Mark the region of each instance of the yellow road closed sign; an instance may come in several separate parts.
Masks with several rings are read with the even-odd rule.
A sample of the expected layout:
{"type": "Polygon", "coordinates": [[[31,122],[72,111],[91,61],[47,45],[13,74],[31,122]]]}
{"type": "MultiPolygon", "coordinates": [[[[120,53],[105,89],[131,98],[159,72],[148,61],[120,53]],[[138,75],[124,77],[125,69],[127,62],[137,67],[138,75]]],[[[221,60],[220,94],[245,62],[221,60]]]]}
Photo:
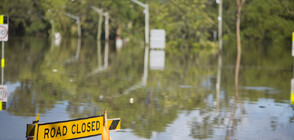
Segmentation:
{"type": "Polygon", "coordinates": [[[102,133],[103,121],[103,115],[99,116],[96,116],[88,118],[84,118],[80,119],[66,121],[56,122],[41,124],[38,125],[38,130],[37,139],[40,140],[44,140],[65,139],[73,139],[87,137],[92,136],[99,135],[102,133]]]}

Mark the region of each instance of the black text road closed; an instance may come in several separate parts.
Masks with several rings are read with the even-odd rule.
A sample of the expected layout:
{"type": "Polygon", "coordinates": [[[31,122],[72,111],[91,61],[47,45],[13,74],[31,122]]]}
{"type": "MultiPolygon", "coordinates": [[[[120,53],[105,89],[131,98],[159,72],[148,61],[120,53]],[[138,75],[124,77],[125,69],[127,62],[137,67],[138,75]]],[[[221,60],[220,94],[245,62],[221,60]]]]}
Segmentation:
{"type": "Polygon", "coordinates": [[[98,135],[102,133],[103,120],[103,116],[101,115],[102,116],[98,116],[87,118],[72,120],[59,122],[55,122],[43,124],[39,124],[38,129],[37,139],[39,140],[44,139],[44,140],[63,139],[73,139],[86,137],[98,135]]]}

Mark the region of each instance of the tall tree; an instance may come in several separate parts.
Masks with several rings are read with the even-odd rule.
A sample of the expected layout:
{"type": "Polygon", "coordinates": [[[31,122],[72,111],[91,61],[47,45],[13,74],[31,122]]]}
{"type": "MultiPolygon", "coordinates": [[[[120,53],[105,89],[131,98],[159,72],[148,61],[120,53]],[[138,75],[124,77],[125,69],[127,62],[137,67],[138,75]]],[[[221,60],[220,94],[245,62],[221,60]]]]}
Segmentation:
{"type": "Polygon", "coordinates": [[[237,51],[238,49],[237,59],[235,73],[235,82],[236,92],[238,89],[238,83],[239,69],[241,58],[241,44],[240,29],[241,15],[241,11],[244,4],[246,0],[236,0],[237,6],[237,13],[236,26],[237,42],[237,51]]]}
{"type": "Polygon", "coordinates": [[[237,38],[237,42],[238,52],[241,48],[241,44],[240,31],[241,13],[242,8],[246,0],[241,0],[243,1],[239,0],[236,0],[237,6],[237,13],[236,18],[237,16],[236,23],[236,30],[237,38]]]}

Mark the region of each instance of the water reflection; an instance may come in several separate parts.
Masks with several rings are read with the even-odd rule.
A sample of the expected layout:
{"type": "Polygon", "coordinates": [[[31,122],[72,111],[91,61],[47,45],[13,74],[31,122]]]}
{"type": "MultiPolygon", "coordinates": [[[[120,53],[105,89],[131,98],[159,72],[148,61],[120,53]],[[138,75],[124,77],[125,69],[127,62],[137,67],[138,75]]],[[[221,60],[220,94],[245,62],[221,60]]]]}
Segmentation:
{"type": "Polygon", "coordinates": [[[100,67],[101,69],[102,65],[102,57],[101,44],[101,40],[97,40],[97,59],[98,67],[100,67]]]}
{"type": "Polygon", "coordinates": [[[8,86],[4,85],[4,74],[5,64],[4,53],[5,55],[4,51],[5,47],[4,49],[4,41],[2,41],[2,49],[1,54],[2,52],[1,58],[2,56],[1,63],[1,78],[0,93],[0,111],[5,110],[6,110],[7,102],[8,95],[7,91],[7,87],[8,86]]]}
{"type": "Polygon", "coordinates": [[[7,102],[0,101],[0,111],[6,110],[7,102]]]}
{"type": "MultiPolygon", "coordinates": [[[[119,116],[123,120],[122,131],[114,134],[113,139],[125,139],[126,137],[136,139],[256,139],[260,138],[265,139],[279,138],[286,139],[293,139],[294,114],[289,102],[289,82],[293,72],[287,69],[293,62],[287,63],[288,57],[281,58],[286,64],[275,63],[267,53],[264,58],[259,55],[260,59],[256,59],[256,53],[243,53],[241,71],[238,78],[238,86],[235,85],[234,77],[236,57],[224,52],[217,56],[215,51],[203,50],[188,55],[180,52],[176,53],[166,52],[164,71],[148,71],[149,47],[139,47],[140,43],[132,42],[121,49],[120,55],[113,51],[115,46],[109,44],[109,62],[107,70],[87,76],[98,68],[105,67],[102,52],[106,53],[96,40],[82,40],[78,62],[64,63],[69,58],[75,55],[77,51],[76,40],[63,39],[59,47],[50,48],[50,40],[30,39],[26,40],[17,39],[9,44],[7,59],[14,63],[8,64],[5,73],[6,83],[11,92],[8,102],[7,111],[0,112],[0,129],[3,134],[0,139],[7,139],[12,129],[5,129],[12,124],[5,122],[10,119],[18,129],[12,139],[22,139],[26,123],[30,123],[34,118],[36,113],[41,113],[41,121],[46,122],[84,117],[100,114],[106,108],[109,112],[109,116],[119,116]],[[138,81],[141,87],[134,90],[127,90],[134,85],[138,85],[138,81]],[[53,73],[53,69],[58,70],[53,73]]],[[[257,50],[262,54],[263,50],[257,50]]]]}
{"type": "Polygon", "coordinates": [[[290,92],[291,96],[290,94],[290,100],[291,104],[294,104],[294,80],[292,77],[291,82],[291,94],[290,92]]]}
{"type": "Polygon", "coordinates": [[[7,87],[6,85],[0,85],[0,111],[6,110],[7,106],[7,100],[8,96],[7,87]]]}
{"type": "Polygon", "coordinates": [[[81,38],[78,38],[77,41],[77,47],[75,56],[70,58],[65,61],[65,63],[71,63],[79,60],[81,47],[81,38]]]}
{"type": "MultiPolygon", "coordinates": [[[[294,104],[294,63],[293,63],[292,69],[293,69],[293,76],[291,80],[291,93],[290,93],[290,102],[291,102],[291,104],[294,104]]],[[[294,48],[294,46],[292,48],[294,48]]],[[[293,53],[293,51],[292,52],[293,53]]],[[[294,43],[293,43],[294,44],[294,43]]],[[[293,62],[294,62],[294,61],[293,62]]]]}
{"type": "Polygon", "coordinates": [[[106,70],[108,66],[108,61],[109,53],[108,55],[109,51],[105,49],[110,46],[109,45],[108,41],[105,42],[104,60],[104,64],[102,67],[102,56],[101,51],[102,53],[101,48],[101,40],[97,40],[97,60],[98,64],[96,69],[95,69],[86,76],[91,76],[96,74],[98,73],[106,70]]]}
{"type": "Polygon", "coordinates": [[[215,100],[216,104],[216,114],[220,113],[219,112],[219,106],[220,108],[219,103],[220,94],[221,86],[221,81],[222,65],[222,52],[220,51],[218,55],[218,61],[217,74],[216,89],[216,102],[215,100]]]}
{"type": "Polygon", "coordinates": [[[104,52],[105,50],[104,55],[105,53],[104,58],[104,67],[107,68],[108,66],[109,50],[109,40],[106,40],[105,45],[105,47],[104,52]]]}
{"type": "MultiPolygon", "coordinates": [[[[125,90],[124,90],[123,94],[127,94],[135,90],[144,86],[146,86],[148,78],[148,68],[149,52],[149,47],[147,46],[145,46],[144,57],[144,66],[142,80],[136,84],[130,87],[125,90]]],[[[133,98],[132,99],[131,97],[130,102],[133,102],[133,98]]]]}
{"type": "Polygon", "coordinates": [[[151,50],[150,53],[150,69],[153,70],[164,70],[165,66],[165,51],[163,50],[151,50]]]}

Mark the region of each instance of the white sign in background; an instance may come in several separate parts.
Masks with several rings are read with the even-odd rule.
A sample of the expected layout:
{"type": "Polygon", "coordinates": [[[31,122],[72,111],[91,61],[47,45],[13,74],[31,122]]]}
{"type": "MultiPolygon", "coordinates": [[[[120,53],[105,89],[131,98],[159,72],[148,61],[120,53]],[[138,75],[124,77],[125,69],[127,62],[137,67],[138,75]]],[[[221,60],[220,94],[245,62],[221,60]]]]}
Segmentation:
{"type": "Polygon", "coordinates": [[[0,24],[0,41],[8,41],[8,24],[0,24]]]}
{"type": "Polygon", "coordinates": [[[165,47],[165,30],[161,29],[153,29],[151,30],[150,41],[150,48],[153,49],[164,49],[165,47]]]}

